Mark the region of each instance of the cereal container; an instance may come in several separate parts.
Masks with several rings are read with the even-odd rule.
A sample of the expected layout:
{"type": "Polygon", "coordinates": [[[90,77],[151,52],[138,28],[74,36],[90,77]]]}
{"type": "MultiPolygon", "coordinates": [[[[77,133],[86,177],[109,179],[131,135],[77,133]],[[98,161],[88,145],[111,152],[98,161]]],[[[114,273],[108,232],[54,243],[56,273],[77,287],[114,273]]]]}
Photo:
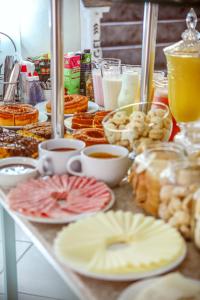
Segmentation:
{"type": "Polygon", "coordinates": [[[158,210],[158,216],[180,231],[180,232],[186,239],[190,239],[194,238],[197,242],[200,248],[200,230],[199,226],[200,216],[200,165],[197,160],[184,159],[167,166],[167,167],[162,173],[160,177],[161,181],[160,196],[160,202],[158,210]]]}
{"type": "Polygon", "coordinates": [[[130,175],[129,180],[133,188],[134,195],[134,199],[139,207],[143,208],[146,212],[154,216],[158,216],[160,203],[160,187],[161,189],[160,181],[160,177],[163,170],[168,166],[175,163],[177,161],[186,159],[183,148],[173,143],[159,143],[159,142],[151,145],[141,154],[136,157],[132,167],[132,171],[130,175]]]}

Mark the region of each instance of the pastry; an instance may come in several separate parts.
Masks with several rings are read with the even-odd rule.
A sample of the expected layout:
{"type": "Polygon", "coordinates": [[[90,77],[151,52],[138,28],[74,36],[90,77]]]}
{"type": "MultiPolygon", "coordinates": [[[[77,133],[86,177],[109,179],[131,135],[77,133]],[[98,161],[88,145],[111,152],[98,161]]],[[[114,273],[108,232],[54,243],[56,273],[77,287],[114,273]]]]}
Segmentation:
{"type": "Polygon", "coordinates": [[[24,156],[36,158],[38,155],[38,144],[45,139],[40,138],[26,137],[25,137],[21,135],[15,131],[2,128],[0,128],[0,158],[3,158],[15,156],[24,156]]]}
{"type": "Polygon", "coordinates": [[[46,139],[50,139],[52,134],[51,122],[44,122],[42,123],[37,123],[29,125],[27,125],[22,129],[17,132],[23,136],[27,136],[29,137],[33,136],[40,137],[46,139]]]}
{"type": "Polygon", "coordinates": [[[103,128],[102,122],[105,116],[109,113],[111,112],[109,111],[98,111],[100,112],[96,112],[93,120],[93,127],[98,128],[103,128]]]}
{"type": "Polygon", "coordinates": [[[89,113],[78,113],[74,115],[72,119],[72,129],[78,129],[87,128],[91,128],[93,127],[93,123],[94,117],[96,115],[89,113]]]}
{"type": "Polygon", "coordinates": [[[8,104],[0,105],[0,126],[23,126],[27,124],[37,123],[38,119],[39,113],[37,109],[32,106],[28,104],[24,104],[19,103],[15,104],[8,104]]]}
{"type": "Polygon", "coordinates": [[[98,128],[83,128],[85,129],[81,129],[74,132],[73,135],[74,138],[79,139],[85,142],[87,147],[88,146],[98,144],[106,144],[108,143],[103,130],[98,128]]]}
{"type": "MultiPolygon", "coordinates": [[[[64,114],[73,114],[79,112],[86,112],[88,108],[88,98],[85,96],[74,94],[72,95],[65,95],[64,98],[64,114]]],[[[51,101],[48,101],[46,105],[46,109],[48,113],[51,113],[51,101]]]]}
{"type": "Polygon", "coordinates": [[[80,113],[74,114],[73,118],[72,119],[72,129],[92,128],[103,128],[102,123],[102,122],[104,118],[109,112],[110,111],[98,111],[100,112],[92,113],[80,113]]]}

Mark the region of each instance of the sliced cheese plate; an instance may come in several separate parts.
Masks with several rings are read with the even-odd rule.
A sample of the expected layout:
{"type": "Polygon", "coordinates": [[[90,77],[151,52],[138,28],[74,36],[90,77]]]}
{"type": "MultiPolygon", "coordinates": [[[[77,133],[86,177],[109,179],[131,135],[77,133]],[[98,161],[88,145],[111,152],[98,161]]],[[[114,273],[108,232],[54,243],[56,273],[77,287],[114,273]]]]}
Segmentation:
{"type": "Polygon", "coordinates": [[[141,214],[133,214],[130,212],[116,211],[118,212],[110,211],[106,213],[98,213],[94,216],[85,218],[62,229],[58,234],[54,244],[56,256],[63,263],[75,271],[92,278],[104,280],[119,281],[130,281],[158,275],[169,271],[178,266],[184,259],[186,255],[186,246],[185,242],[179,233],[161,220],[157,220],[152,217],[147,217],[141,214]]]}

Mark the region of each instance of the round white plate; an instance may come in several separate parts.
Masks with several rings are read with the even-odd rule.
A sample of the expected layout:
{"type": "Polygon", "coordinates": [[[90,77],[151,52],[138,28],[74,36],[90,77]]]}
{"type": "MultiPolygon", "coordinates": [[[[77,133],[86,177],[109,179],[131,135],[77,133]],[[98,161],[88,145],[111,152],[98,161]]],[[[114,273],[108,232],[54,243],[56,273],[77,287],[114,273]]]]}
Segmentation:
{"type": "Polygon", "coordinates": [[[65,119],[64,120],[64,125],[67,130],[71,132],[75,131],[74,130],[72,127],[72,121],[73,117],[69,117],[65,119]]]}
{"type": "Polygon", "coordinates": [[[84,268],[84,269],[79,266],[61,259],[62,263],[73,270],[74,271],[82,275],[84,275],[91,278],[96,279],[108,281],[132,281],[156,276],[170,271],[180,265],[185,258],[187,253],[187,247],[185,243],[184,248],[182,254],[173,262],[165,266],[158,268],[154,270],[143,272],[137,272],[122,274],[115,274],[95,273],[88,270],[84,268]]]}
{"type": "MultiPolygon", "coordinates": [[[[99,110],[99,108],[98,104],[94,103],[96,102],[88,101],[88,108],[87,112],[89,113],[93,113],[99,110]]],[[[47,101],[39,103],[34,107],[38,108],[38,110],[42,112],[43,114],[44,112],[47,116],[51,116],[51,113],[48,113],[46,110],[46,105],[47,101]]],[[[68,117],[73,116],[73,114],[64,114],[64,117],[68,117]]]]}
{"type": "MultiPolygon", "coordinates": [[[[74,214],[76,215],[68,214],[70,215],[63,218],[47,218],[37,217],[25,215],[21,213],[14,211],[12,212],[16,213],[19,216],[23,218],[32,222],[40,223],[53,224],[64,224],[76,221],[82,218],[90,216],[94,214],[97,212],[78,214],[74,214]]],[[[96,212],[104,211],[102,212],[109,210],[113,205],[115,201],[115,196],[113,191],[111,190],[110,189],[111,199],[110,201],[104,209],[98,211],[96,212]]]]}
{"type": "MultiPolygon", "coordinates": [[[[117,300],[132,300],[139,296],[140,292],[144,290],[146,288],[151,284],[157,285],[156,284],[156,282],[160,277],[156,278],[154,278],[150,279],[135,283],[131,285],[123,291],[117,300]]],[[[192,279],[189,279],[199,286],[200,282],[200,281],[192,279]]]]}
{"type": "MultiPolygon", "coordinates": [[[[38,122],[46,122],[48,118],[49,117],[45,114],[41,112],[39,112],[38,122]]],[[[27,125],[25,125],[23,126],[0,126],[1,127],[8,129],[12,129],[16,130],[21,129],[27,125]]],[[[30,124],[26,124],[28,125],[30,124]]]]}

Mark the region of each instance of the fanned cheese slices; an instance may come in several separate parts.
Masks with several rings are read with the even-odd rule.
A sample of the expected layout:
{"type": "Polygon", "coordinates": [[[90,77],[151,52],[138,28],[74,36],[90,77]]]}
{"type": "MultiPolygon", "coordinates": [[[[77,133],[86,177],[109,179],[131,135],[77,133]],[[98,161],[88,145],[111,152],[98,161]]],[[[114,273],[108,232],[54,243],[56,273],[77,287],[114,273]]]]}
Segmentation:
{"type": "Polygon", "coordinates": [[[86,218],[70,225],[62,229],[55,241],[55,251],[57,256],[61,261],[77,268],[84,269],[94,273],[109,274],[125,274],[135,272],[144,272],[157,269],[172,263],[177,260],[180,256],[184,255],[185,249],[185,242],[177,231],[161,220],[157,220],[152,217],[147,217],[141,214],[133,214],[130,212],[115,211],[110,211],[106,213],[99,213],[94,216],[86,218]]]}

